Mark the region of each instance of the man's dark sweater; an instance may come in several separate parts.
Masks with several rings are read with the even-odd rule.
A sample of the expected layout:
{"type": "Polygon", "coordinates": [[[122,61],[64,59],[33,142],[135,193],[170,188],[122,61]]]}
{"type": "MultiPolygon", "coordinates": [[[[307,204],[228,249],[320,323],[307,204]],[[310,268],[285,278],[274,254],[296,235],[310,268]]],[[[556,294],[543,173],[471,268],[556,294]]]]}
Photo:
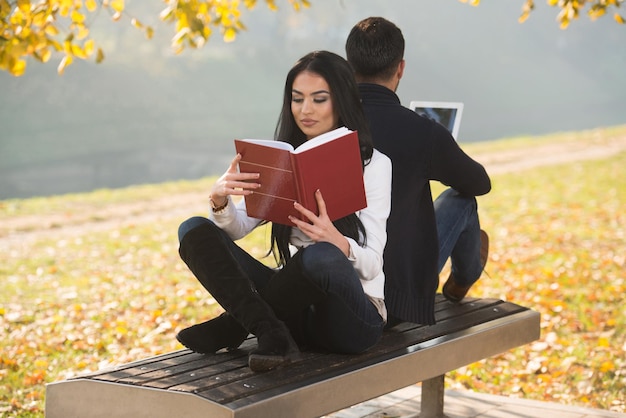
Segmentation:
{"type": "Polygon", "coordinates": [[[476,196],[488,193],[491,187],[490,179],[483,167],[463,152],[446,128],[402,106],[398,97],[394,92],[380,85],[363,83],[359,85],[365,112],[370,124],[375,147],[392,160],[392,209],[387,225],[388,237],[384,255],[385,287],[385,300],[388,311],[394,318],[422,324],[434,324],[434,301],[438,283],[438,242],[433,203],[429,181],[435,180],[453,188],[464,195],[476,196]]]}

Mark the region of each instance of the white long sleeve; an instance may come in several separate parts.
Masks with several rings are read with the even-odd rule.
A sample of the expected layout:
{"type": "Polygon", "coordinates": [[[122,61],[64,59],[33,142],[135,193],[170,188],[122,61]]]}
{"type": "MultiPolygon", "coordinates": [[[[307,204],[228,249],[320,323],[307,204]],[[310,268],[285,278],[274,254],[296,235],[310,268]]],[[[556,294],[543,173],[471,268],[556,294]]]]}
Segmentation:
{"type": "MultiPolygon", "coordinates": [[[[390,158],[374,149],[371,160],[364,168],[364,181],[367,203],[367,207],[357,213],[366,231],[366,246],[360,246],[355,240],[346,237],[350,245],[350,254],[349,258],[358,274],[366,294],[373,298],[384,299],[384,291],[383,253],[387,238],[386,224],[391,208],[391,184],[392,168],[390,158]]],[[[242,238],[259,225],[263,221],[247,216],[244,198],[235,205],[231,200],[223,213],[216,215],[211,211],[210,218],[234,240],[242,238]]],[[[291,243],[298,247],[305,247],[313,243],[306,235],[296,228],[292,228],[291,243]]]]}

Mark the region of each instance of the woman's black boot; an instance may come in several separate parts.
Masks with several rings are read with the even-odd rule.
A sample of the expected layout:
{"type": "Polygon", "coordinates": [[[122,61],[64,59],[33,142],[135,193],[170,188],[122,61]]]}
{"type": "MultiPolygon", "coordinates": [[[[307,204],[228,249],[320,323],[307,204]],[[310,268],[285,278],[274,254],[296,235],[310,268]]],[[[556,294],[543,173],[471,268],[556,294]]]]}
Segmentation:
{"type": "Polygon", "coordinates": [[[302,264],[302,256],[307,249],[306,248],[296,253],[283,268],[268,281],[267,285],[259,291],[264,300],[272,307],[278,318],[284,321],[312,305],[322,302],[327,297],[327,292],[323,289],[305,274],[302,264]]]}
{"type": "Polygon", "coordinates": [[[285,324],[277,318],[272,309],[257,293],[252,284],[227,247],[227,237],[222,236],[223,232],[212,223],[206,223],[194,228],[185,234],[180,244],[179,255],[201,283],[226,311],[242,326],[257,337],[259,347],[249,354],[249,366],[254,371],[264,371],[285,365],[299,358],[299,350],[285,324]]]}
{"type": "Polygon", "coordinates": [[[294,338],[299,344],[307,345],[311,343],[307,338],[304,324],[307,317],[306,311],[313,305],[323,302],[327,296],[327,292],[305,275],[302,265],[302,257],[306,248],[296,253],[282,269],[270,279],[268,283],[259,292],[263,298],[272,308],[278,318],[286,323],[294,338]]]}
{"type": "Polygon", "coordinates": [[[210,320],[181,330],[176,336],[177,339],[181,344],[195,352],[205,354],[214,353],[224,348],[231,350],[238,348],[245,340],[248,335],[248,331],[226,312],[219,316],[210,320]]]}

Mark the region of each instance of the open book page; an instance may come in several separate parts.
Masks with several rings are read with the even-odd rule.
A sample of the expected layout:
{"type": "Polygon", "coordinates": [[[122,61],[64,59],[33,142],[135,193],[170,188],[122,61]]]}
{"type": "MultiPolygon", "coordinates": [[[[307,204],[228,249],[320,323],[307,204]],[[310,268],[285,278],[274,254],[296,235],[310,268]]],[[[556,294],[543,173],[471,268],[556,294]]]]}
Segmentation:
{"type": "Polygon", "coordinates": [[[273,148],[282,149],[284,150],[293,151],[294,149],[292,145],[286,142],[273,140],[259,139],[241,139],[238,141],[242,141],[254,144],[256,144],[273,148]]]}
{"type": "Polygon", "coordinates": [[[300,153],[321,145],[341,137],[345,135],[351,131],[345,127],[341,127],[334,130],[325,133],[311,139],[302,144],[295,149],[294,153],[300,153]]]}
{"type": "Polygon", "coordinates": [[[351,131],[345,127],[341,127],[325,133],[311,139],[302,144],[295,149],[292,145],[286,142],[276,140],[258,139],[240,139],[240,141],[266,146],[274,148],[287,150],[296,153],[300,153],[343,136],[351,131]]]}

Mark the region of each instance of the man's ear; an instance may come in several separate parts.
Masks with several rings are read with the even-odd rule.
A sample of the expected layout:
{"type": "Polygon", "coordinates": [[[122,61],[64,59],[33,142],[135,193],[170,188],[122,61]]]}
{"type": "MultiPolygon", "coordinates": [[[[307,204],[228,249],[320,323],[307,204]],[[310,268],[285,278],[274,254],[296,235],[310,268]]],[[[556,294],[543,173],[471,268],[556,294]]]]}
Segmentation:
{"type": "Polygon", "coordinates": [[[402,59],[399,64],[398,66],[397,73],[397,77],[399,81],[402,77],[404,72],[405,66],[406,63],[404,59],[402,59]]]}

